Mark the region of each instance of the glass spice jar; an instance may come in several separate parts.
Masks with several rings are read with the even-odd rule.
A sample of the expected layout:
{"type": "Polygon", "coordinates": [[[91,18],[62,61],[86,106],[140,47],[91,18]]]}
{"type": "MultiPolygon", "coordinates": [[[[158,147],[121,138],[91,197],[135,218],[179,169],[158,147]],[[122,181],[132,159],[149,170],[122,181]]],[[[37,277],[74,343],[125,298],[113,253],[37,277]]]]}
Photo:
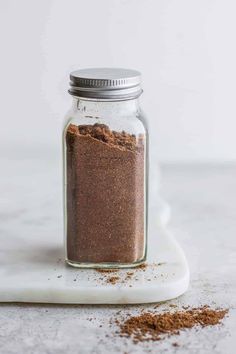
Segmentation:
{"type": "Polygon", "coordinates": [[[148,140],[146,125],[139,104],[139,97],[142,93],[140,73],[134,70],[107,68],[82,69],[71,73],[69,93],[74,97],[71,110],[67,114],[63,137],[64,147],[64,206],[66,262],[75,267],[107,268],[133,267],[143,263],[146,259],[147,229],[147,192],[148,140]]]}

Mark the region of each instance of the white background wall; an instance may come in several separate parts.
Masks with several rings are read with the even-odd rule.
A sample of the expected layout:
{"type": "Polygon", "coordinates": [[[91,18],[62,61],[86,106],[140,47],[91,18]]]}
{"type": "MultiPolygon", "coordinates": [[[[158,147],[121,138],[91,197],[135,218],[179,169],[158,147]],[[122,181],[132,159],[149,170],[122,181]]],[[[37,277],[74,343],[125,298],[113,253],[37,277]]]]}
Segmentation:
{"type": "Polygon", "coordinates": [[[161,161],[227,161],[236,160],[236,102],[235,98],[236,76],[236,2],[227,0],[58,0],[0,0],[0,98],[0,114],[1,118],[0,141],[0,148],[9,151],[22,147],[52,151],[59,149],[61,123],[63,116],[70,104],[71,98],[67,93],[69,72],[74,69],[95,66],[114,66],[136,68],[142,72],[144,85],[143,105],[149,119],[152,142],[152,151],[156,153],[161,161]]]}

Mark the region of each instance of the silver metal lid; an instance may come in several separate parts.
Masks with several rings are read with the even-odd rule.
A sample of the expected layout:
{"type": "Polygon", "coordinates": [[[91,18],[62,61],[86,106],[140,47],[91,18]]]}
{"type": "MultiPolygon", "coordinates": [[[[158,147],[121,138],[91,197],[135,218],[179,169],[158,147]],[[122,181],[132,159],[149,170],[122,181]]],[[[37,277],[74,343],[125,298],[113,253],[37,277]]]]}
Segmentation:
{"type": "Polygon", "coordinates": [[[92,68],[88,69],[83,69],[75,71],[70,74],[70,86],[69,93],[74,96],[97,99],[112,100],[123,100],[135,98],[141,95],[142,91],[141,84],[141,75],[139,71],[134,70],[118,68],[92,68]]]}

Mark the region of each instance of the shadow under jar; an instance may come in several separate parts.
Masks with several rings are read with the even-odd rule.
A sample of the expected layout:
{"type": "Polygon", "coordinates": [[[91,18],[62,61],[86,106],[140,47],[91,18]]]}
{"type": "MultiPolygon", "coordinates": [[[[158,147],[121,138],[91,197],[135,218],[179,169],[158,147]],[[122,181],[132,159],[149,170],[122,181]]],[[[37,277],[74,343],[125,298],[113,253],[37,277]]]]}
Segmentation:
{"type": "Polygon", "coordinates": [[[64,147],[64,205],[66,260],[68,264],[77,267],[105,268],[110,267],[133,267],[143,263],[146,259],[147,229],[147,131],[143,116],[141,112],[138,99],[142,92],[141,85],[141,75],[138,71],[124,69],[96,68],[76,71],[70,74],[71,86],[69,92],[73,97],[72,109],[67,114],[63,137],[64,147]]]}

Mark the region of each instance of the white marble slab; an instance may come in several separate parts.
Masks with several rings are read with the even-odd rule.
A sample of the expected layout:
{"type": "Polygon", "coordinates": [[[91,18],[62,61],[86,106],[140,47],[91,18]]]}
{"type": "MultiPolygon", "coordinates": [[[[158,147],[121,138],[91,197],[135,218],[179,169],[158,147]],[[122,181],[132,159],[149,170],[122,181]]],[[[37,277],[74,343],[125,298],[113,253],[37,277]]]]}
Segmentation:
{"type": "Polygon", "coordinates": [[[0,302],[27,302],[81,304],[119,304],[159,302],[177,297],[186,291],[189,283],[189,270],[183,252],[172,236],[158,226],[150,231],[148,264],[146,269],[124,269],[114,273],[101,273],[95,270],[85,269],[76,269],[65,265],[62,250],[62,245],[55,242],[52,237],[45,236],[33,243],[26,236],[24,240],[10,239],[3,244],[4,255],[1,259],[0,278],[0,302]],[[110,283],[109,279],[114,276],[118,278],[115,285],[110,283]]]}

